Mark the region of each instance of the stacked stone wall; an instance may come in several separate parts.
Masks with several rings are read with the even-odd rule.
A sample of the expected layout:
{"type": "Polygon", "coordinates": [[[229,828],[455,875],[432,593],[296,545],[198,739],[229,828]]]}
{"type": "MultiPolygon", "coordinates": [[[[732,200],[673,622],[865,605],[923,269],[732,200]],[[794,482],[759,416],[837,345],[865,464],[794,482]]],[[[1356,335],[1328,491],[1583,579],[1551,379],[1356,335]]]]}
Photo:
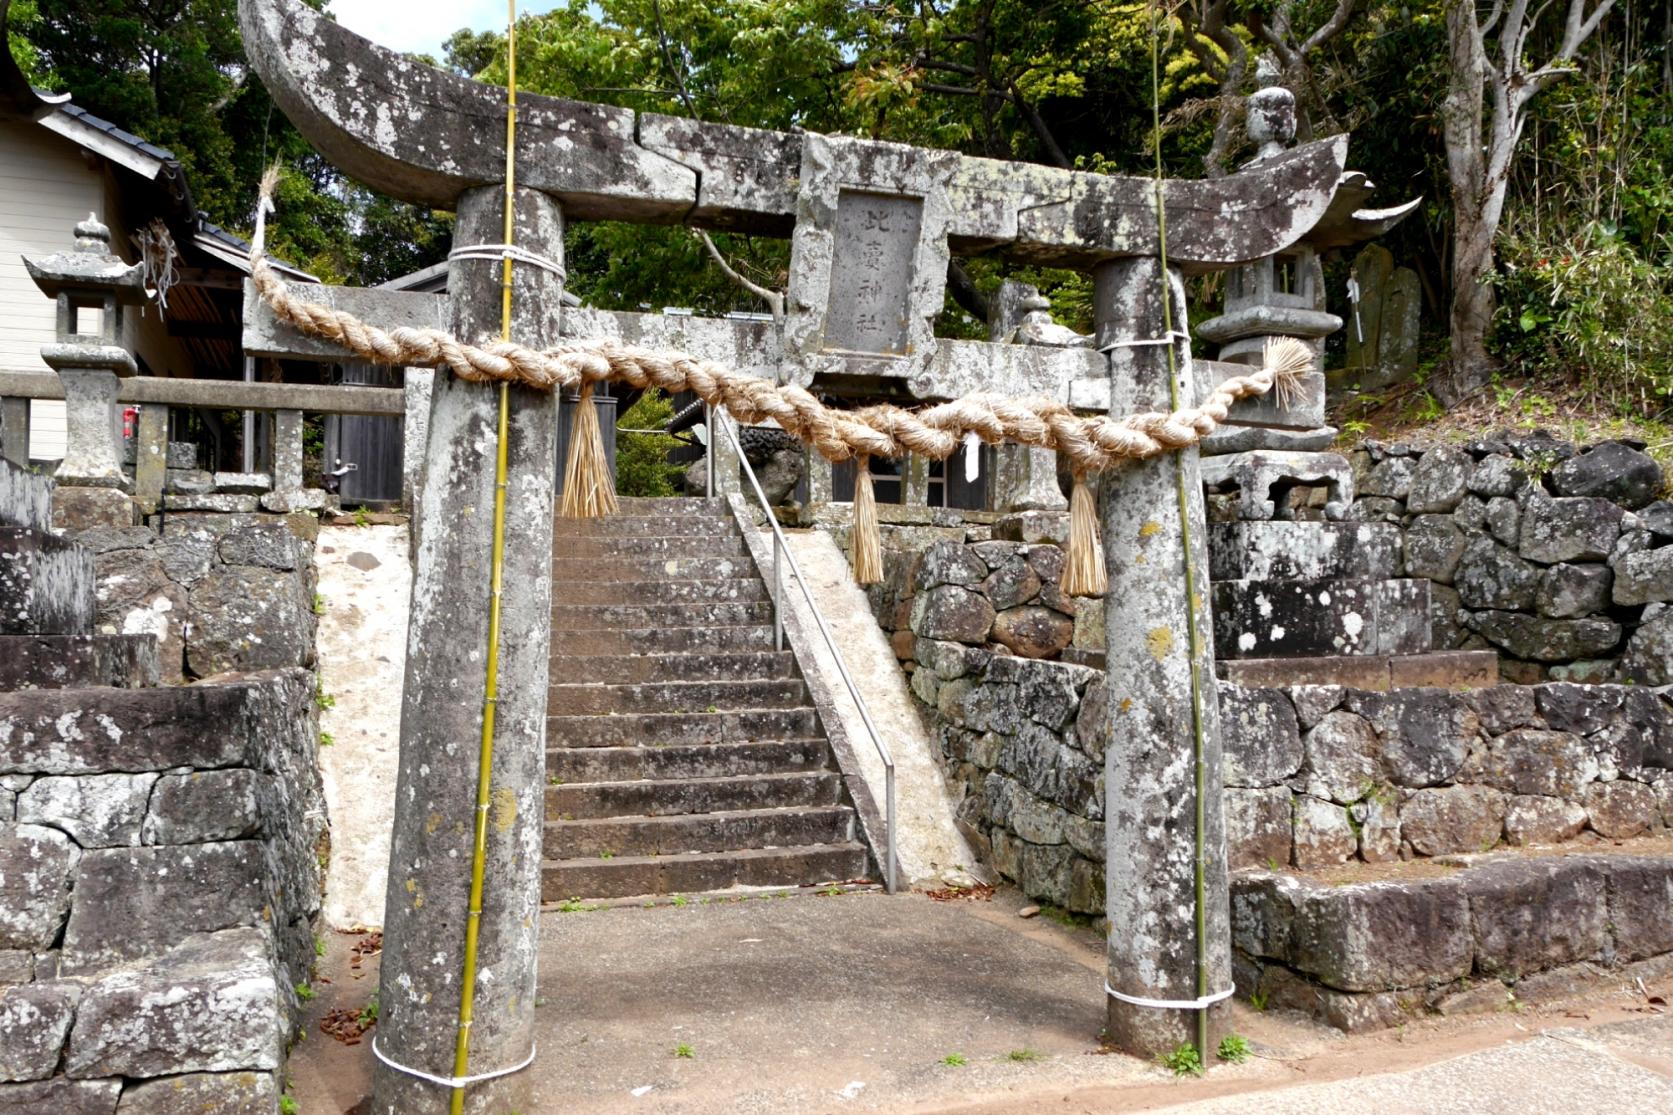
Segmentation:
{"type": "Polygon", "coordinates": [[[1522,682],[1565,680],[1665,685],[1673,680],[1673,503],[1660,498],[1666,480],[1656,462],[1634,445],[1609,441],[1584,449],[1544,434],[1502,434],[1463,445],[1425,449],[1367,441],[1354,455],[1357,494],[1350,514],[1359,521],[1396,524],[1403,534],[1404,576],[1431,581],[1433,649],[1495,649],[1506,679],[1522,682]]]}
{"type": "Polygon", "coordinates": [[[229,1105],[216,1110],[271,1110],[277,1103],[277,1075],[297,1012],[294,988],[309,979],[326,850],[326,823],[318,770],[314,682],[310,672],[291,669],[221,677],[187,687],[40,689],[0,694],[0,1109],[25,1111],[106,1110],[155,1077],[169,1096],[184,1092],[229,1105]]]}
{"type": "MultiPolygon", "coordinates": [[[[1665,833],[1673,824],[1673,690],[1579,684],[1505,685],[1463,692],[1426,688],[1373,693],[1328,685],[1254,690],[1220,683],[1229,855],[1234,868],[1321,869],[1359,860],[1374,863],[1484,852],[1502,846],[1586,844],[1665,833]]],[[[917,639],[913,688],[935,728],[959,823],[985,860],[1032,897],[1084,913],[1102,913],[1104,843],[1102,825],[1105,684],[1101,672],[1067,663],[1038,661],[945,641],[917,639]]]]}

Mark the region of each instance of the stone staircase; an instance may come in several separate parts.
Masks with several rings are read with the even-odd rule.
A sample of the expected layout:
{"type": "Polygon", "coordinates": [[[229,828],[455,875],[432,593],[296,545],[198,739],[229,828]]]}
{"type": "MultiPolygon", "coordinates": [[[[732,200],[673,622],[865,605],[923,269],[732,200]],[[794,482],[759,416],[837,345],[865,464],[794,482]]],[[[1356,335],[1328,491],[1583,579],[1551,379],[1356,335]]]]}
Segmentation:
{"type": "Polygon", "coordinates": [[[294,1037],[298,986],[308,980],[314,953],[311,922],[321,895],[324,808],[317,772],[313,676],[301,669],[223,675],[188,686],[162,686],[154,636],[96,634],[93,552],[51,531],[51,482],[0,460],[0,1112],[271,1111],[278,1107],[285,1045],[294,1037]]]}
{"type": "Polygon", "coordinates": [[[548,707],[545,900],[699,893],[738,887],[779,887],[859,880],[873,872],[821,721],[791,651],[775,651],[769,590],[750,556],[742,531],[723,502],[691,499],[623,499],[620,514],[603,520],[559,520],[555,531],[551,679],[548,707]]]}

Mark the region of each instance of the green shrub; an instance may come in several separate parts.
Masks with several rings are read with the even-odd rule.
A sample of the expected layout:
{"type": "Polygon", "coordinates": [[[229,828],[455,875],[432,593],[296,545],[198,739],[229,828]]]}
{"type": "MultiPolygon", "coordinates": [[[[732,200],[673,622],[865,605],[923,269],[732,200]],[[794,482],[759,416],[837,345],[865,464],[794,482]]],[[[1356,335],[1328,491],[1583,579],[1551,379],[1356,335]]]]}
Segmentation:
{"type": "Polygon", "coordinates": [[[630,497],[672,496],[679,493],[683,467],[668,463],[668,453],[681,444],[677,438],[663,434],[628,433],[624,430],[659,430],[665,427],[674,411],[664,392],[648,388],[633,405],[618,418],[616,441],[617,490],[619,495],[630,497]]]}

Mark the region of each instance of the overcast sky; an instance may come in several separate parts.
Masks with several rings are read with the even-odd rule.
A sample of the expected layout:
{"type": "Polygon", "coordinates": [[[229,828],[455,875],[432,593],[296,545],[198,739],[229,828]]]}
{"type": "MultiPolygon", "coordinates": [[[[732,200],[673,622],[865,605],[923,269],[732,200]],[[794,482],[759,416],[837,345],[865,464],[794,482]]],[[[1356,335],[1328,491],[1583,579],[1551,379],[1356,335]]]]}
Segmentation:
{"type": "MultiPolygon", "coordinates": [[[[504,30],[507,18],[506,0],[330,0],[329,9],[342,25],[383,46],[403,52],[426,53],[441,59],[441,43],[459,28],[504,30]]],[[[518,0],[519,14],[543,12],[559,6],[559,0],[518,0]]]]}

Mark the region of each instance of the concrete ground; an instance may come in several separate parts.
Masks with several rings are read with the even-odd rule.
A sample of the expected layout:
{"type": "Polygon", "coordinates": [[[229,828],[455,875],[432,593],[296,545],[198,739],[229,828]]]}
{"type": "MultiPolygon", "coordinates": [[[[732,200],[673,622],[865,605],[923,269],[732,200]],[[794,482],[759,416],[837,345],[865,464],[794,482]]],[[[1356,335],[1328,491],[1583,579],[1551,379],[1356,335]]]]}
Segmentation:
{"type": "MultiPolygon", "coordinates": [[[[990,901],[935,902],[926,897],[859,893],[548,913],[543,926],[539,1060],[531,1070],[540,1112],[708,1113],[888,1111],[930,1115],[1164,1110],[1195,1113],[1337,1111],[1539,1113],[1673,1111],[1673,1020],[1637,989],[1606,982],[1574,1001],[1516,1013],[1418,1022],[1394,1031],[1348,1038],[1293,1015],[1235,1006],[1234,1028],[1248,1038],[1256,1055],[1246,1065],[1217,1067],[1202,1079],[1176,1079],[1152,1064],[1100,1052],[1102,944],[1095,932],[1017,916],[1021,898],[1003,891],[990,901]]],[[[369,1085],[369,1041],[348,1047],[318,1032],[316,1020],[289,1069],[300,1115],[349,1111],[369,1085]]],[[[311,1012],[364,1004],[375,981],[375,959],[349,969],[346,949],[362,937],[333,938],[311,1012]]]]}

